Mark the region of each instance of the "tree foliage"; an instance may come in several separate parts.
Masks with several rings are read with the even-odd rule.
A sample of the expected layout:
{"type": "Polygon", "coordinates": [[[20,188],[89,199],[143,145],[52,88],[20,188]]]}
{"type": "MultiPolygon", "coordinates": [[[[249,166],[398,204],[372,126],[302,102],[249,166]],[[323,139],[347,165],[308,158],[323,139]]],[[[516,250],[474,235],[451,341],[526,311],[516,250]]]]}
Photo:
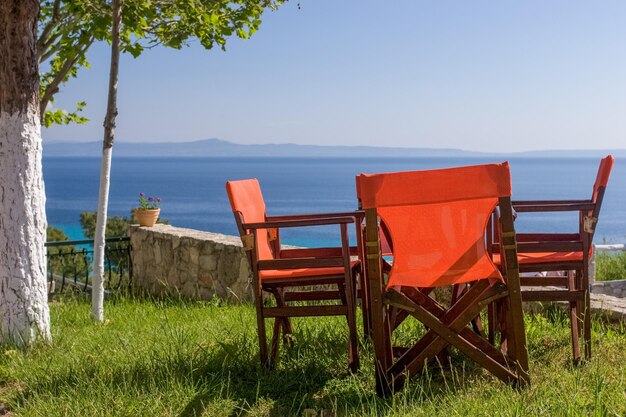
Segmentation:
{"type": "MultiPolygon", "coordinates": [[[[106,256],[106,262],[108,262],[113,272],[118,278],[124,274],[123,270],[127,272],[130,268],[128,255],[125,249],[127,243],[114,242],[110,242],[106,244],[107,251],[106,256]]],[[[107,217],[107,223],[105,233],[105,238],[127,236],[129,226],[136,222],[132,213],[130,217],[118,216],[107,217]]],[[[97,212],[86,211],[80,213],[80,222],[84,235],[89,239],[94,239],[97,219],[97,212]]],[[[164,220],[159,223],[167,222],[164,220]]]]}
{"type": "MultiPolygon", "coordinates": [[[[224,49],[228,38],[233,35],[246,40],[257,31],[261,23],[261,16],[265,10],[277,8],[284,0],[124,0],[124,10],[121,32],[121,50],[135,57],[139,56],[144,50],[161,45],[179,49],[196,39],[206,49],[217,47],[224,49]]],[[[48,69],[40,71],[40,84],[42,124],[46,126],[64,123],[83,123],[87,121],[80,113],[86,104],[80,101],[72,112],[59,109],[47,109],[62,84],[75,77],[81,67],[89,67],[86,53],[95,42],[104,41],[110,42],[111,30],[111,2],[106,0],[42,0],[38,30],[38,39],[37,43],[39,64],[48,69]]]]}
{"type": "Polygon", "coordinates": [[[47,226],[47,241],[49,242],[68,241],[69,237],[66,235],[62,229],[56,228],[52,226],[47,226]]]}
{"type": "MultiPolygon", "coordinates": [[[[132,211],[130,217],[118,216],[107,217],[106,237],[120,237],[128,235],[128,229],[130,225],[138,223],[134,216],[132,211]]],[[[95,231],[97,218],[97,212],[93,211],[86,211],[80,213],[80,219],[81,227],[85,236],[89,239],[93,239],[95,235],[95,231]]],[[[158,223],[164,224],[168,224],[168,220],[159,218],[158,223]]]]}
{"type": "MultiPolygon", "coordinates": [[[[106,233],[106,237],[111,237],[128,236],[128,228],[131,223],[131,219],[121,216],[113,216],[107,218],[106,233]]],[[[93,211],[93,212],[88,211],[86,212],[81,212],[80,217],[80,222],[84,235],[89,239],[93,239],[95,235],[96,222],[97,218],[97,212],[93,211]]]]}

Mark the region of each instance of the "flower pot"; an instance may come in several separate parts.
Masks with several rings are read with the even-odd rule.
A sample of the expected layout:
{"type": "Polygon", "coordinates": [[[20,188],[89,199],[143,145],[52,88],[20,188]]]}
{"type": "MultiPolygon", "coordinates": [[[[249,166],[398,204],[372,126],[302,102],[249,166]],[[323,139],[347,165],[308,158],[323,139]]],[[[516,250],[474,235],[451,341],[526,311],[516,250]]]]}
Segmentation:
{"type": "Polygon", "coordinates": [[[137,208],[134,213],[137,220],[141,226],[151,227],[155,225],[159,217],[160,212],[160,208],[152,209],[145,209],[137,208]]]}

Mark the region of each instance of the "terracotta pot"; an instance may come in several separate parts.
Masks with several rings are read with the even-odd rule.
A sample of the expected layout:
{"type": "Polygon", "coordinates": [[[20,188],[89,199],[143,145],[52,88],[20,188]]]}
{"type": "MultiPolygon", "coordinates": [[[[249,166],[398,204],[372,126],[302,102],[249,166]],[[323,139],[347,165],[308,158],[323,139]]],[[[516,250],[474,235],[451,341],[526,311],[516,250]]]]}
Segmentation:
{"type": "Polygon", "coordinates": [[[136,208],[134,213],[137,220],[141,226],[151,227],[155,225],[159,217],[160,212],[160,208],[154,209],[146,209],[136,208]]]}

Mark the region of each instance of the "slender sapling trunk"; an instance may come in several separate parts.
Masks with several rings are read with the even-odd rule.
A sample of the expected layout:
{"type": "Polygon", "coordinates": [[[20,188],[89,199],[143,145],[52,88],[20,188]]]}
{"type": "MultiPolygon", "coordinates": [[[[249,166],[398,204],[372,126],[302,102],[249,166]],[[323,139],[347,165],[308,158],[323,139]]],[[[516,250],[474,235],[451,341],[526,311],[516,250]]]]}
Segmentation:
{"type": "Polygon", "coordinates": [[[94,240],[94,249],[92,299],[92,317],[97,321],[101,322],[105,319],[103,306],[104,298],[104,265],[106,228],[111,165],[112,151],[115,129],[115,121],[117,113],[117,89],[119,66],[120,44],[121,0],[113,0],[112,5],[113,22],[112,27],[111,59],[107,110],[104,123],[104,129],[103,150],[101,164],[99,195],[97,218],[94,240]]]}

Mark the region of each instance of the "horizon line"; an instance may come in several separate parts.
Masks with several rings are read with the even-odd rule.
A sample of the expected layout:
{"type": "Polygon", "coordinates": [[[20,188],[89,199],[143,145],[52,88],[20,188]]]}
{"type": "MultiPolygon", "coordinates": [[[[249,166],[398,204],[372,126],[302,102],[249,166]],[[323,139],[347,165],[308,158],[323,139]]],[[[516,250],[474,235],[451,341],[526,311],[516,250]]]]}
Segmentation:
{"type": "MultiPolygon", "coordinates": [[[[212,141],[217,141],[238,146],[301,146],[339,148],[359,148],[382,149],[426,150],[443,151],[460,151],[469,153],[484,154],[494,154],[505,155],[544,152],[588,152],[611,151],[626,151],[626,148],[582,148],[566,149],[560,148],[538,149],[534,149],[518,151],[490,151],[472,150],[460,148],[446,147],[425,147],[389,146],[361,145],[305,144],[290,142],[278,143],[280,142],[254,143],[241,143],[223,139],[215,138],[208,138],[204,139],[199,139],[180,141],[156,141],[150,142],[117,140],[113,146],[117,143],[136,145],[149,145],[153,144],[163,145],[170,144],[175,145],[196,143],[212,141]]],[[[78,145],[82,144],[101,143],[101,140],[72,141],[53,139],[43,139],[45,147],[45,142],[56,145],[66,144],[70,145],[73,144],[78,145]]]]}

